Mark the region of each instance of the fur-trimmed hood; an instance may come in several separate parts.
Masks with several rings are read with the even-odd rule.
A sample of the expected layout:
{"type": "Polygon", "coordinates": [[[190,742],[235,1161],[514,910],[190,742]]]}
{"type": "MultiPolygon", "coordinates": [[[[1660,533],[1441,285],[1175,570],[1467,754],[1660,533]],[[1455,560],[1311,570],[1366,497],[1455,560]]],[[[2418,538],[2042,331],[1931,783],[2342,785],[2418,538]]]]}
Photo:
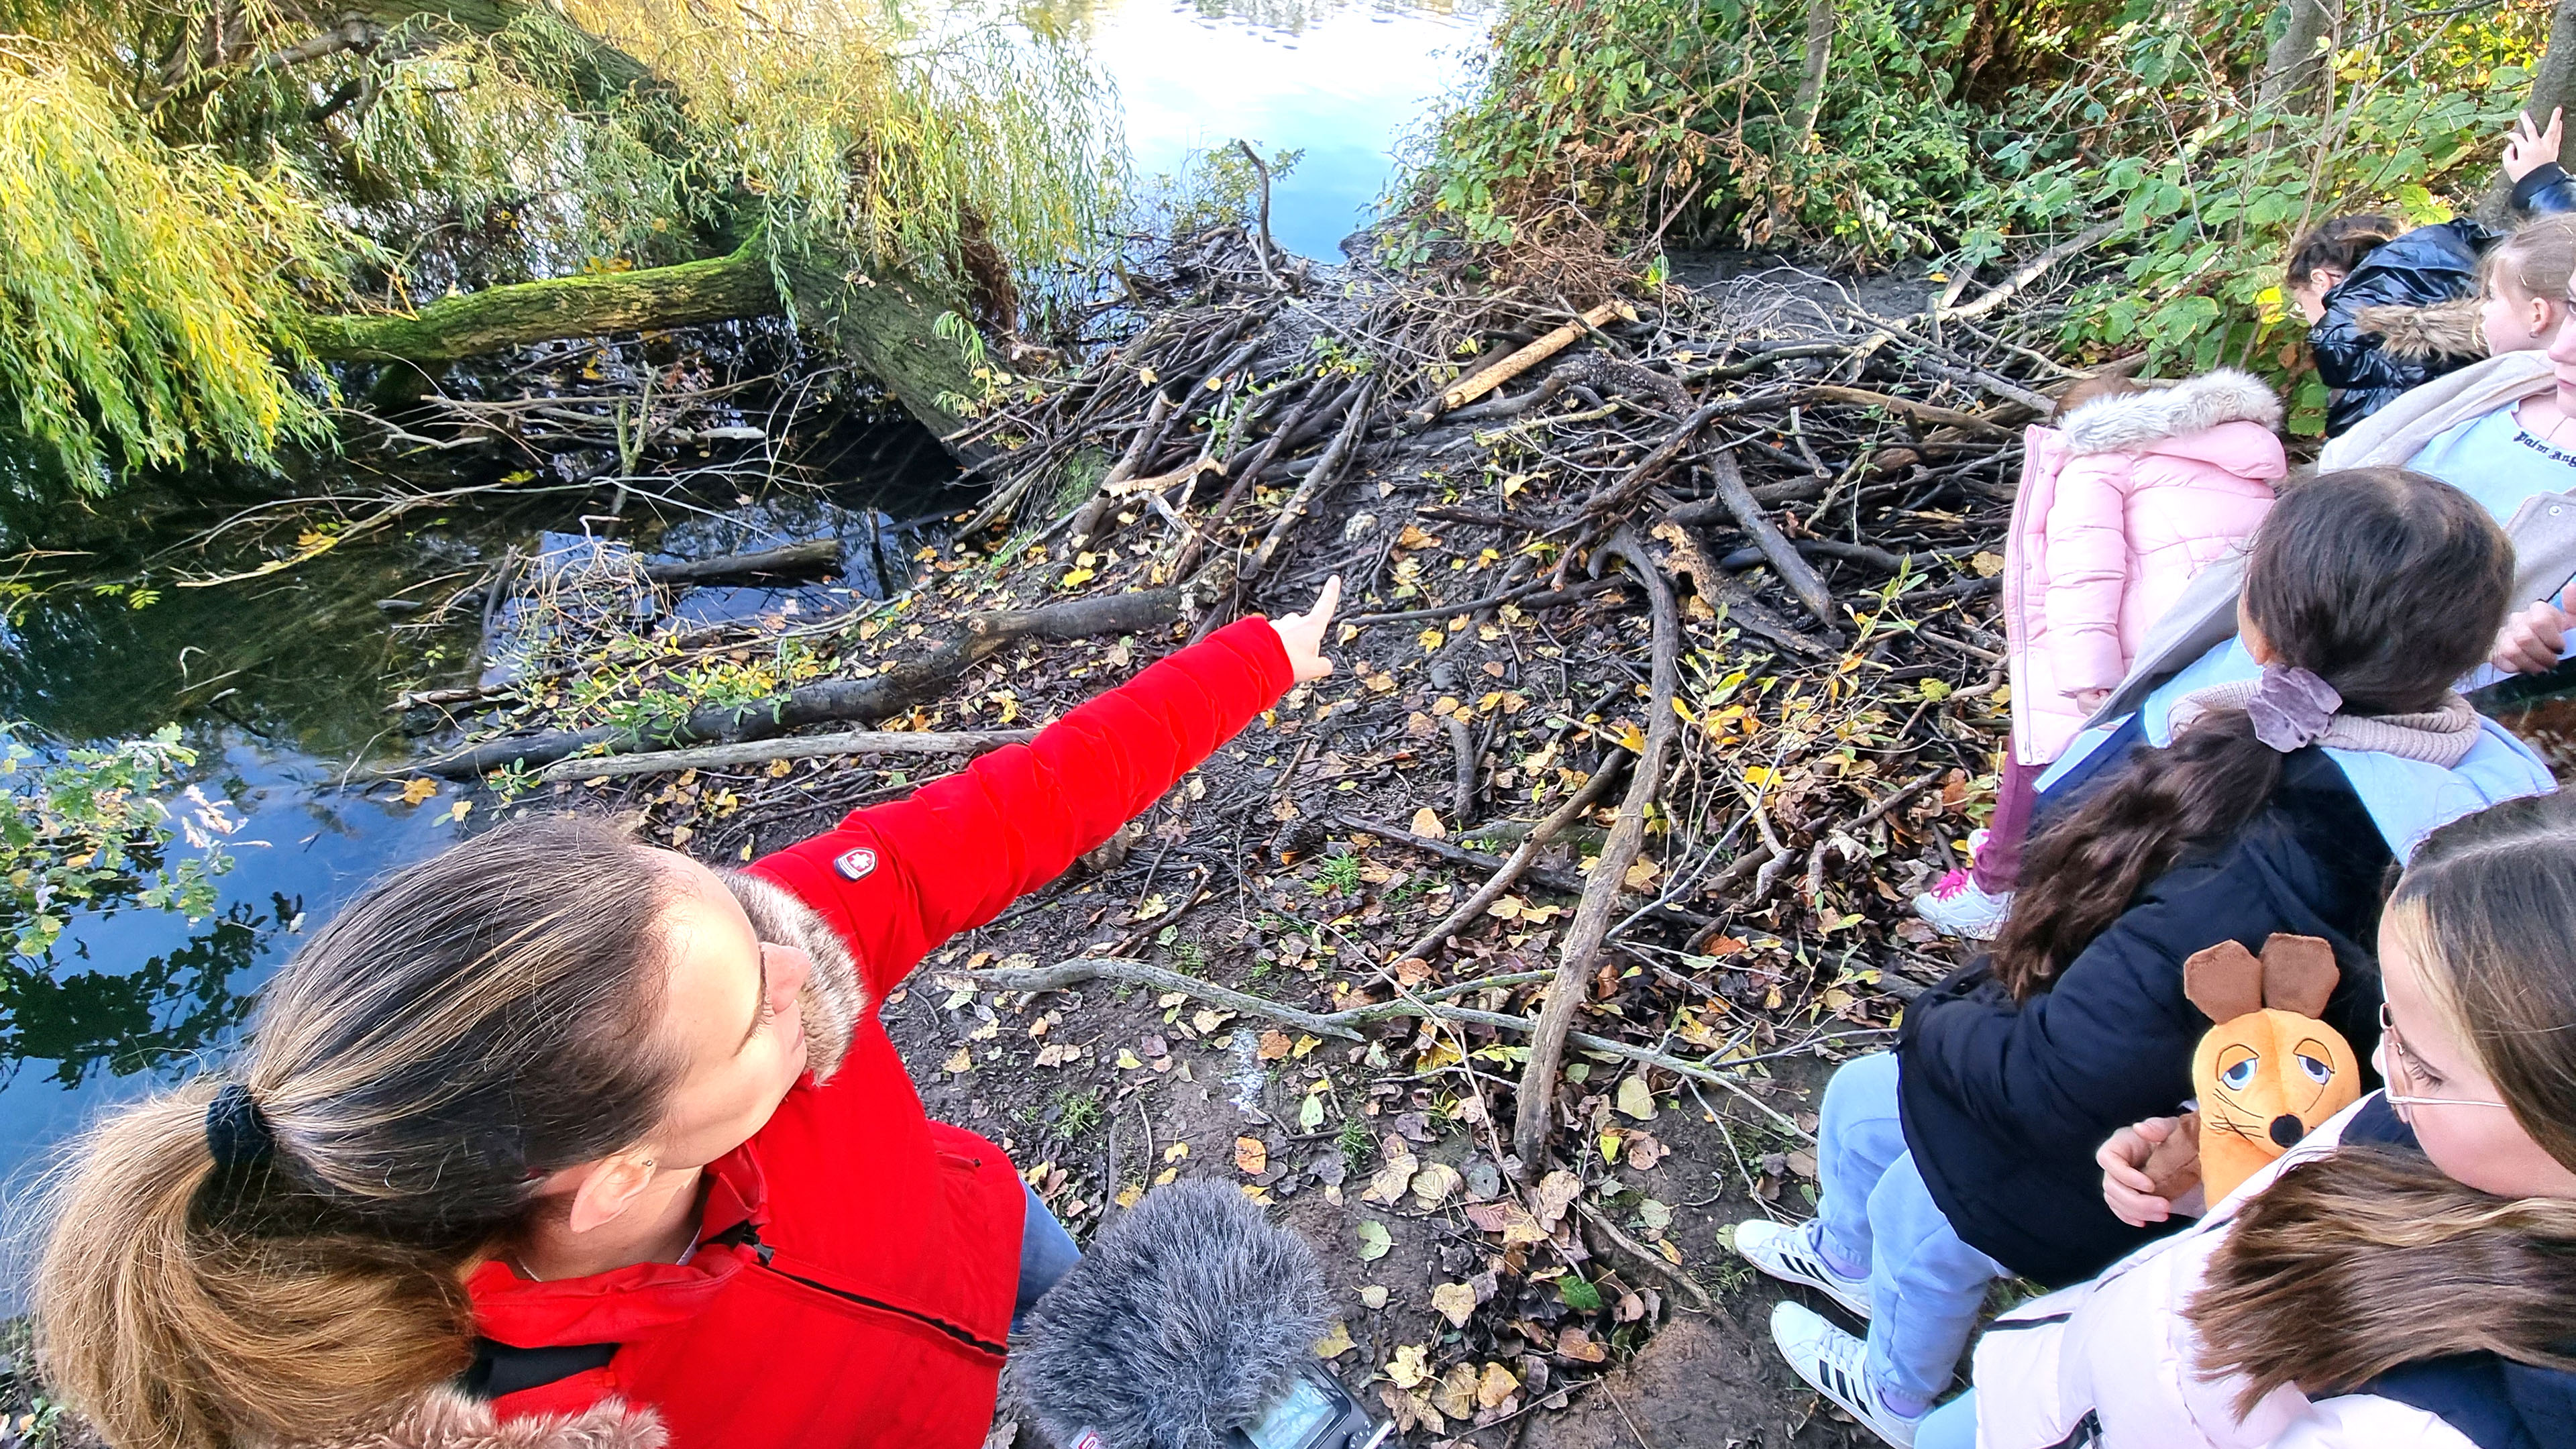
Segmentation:
{"type": "Polygon", "coordinates": [[[2283,412],[2278,398],[2269,386],[2245,371],[2223,368],[2147,391],[2101,397],[2077,408],[2059,424],[2069,455],[2077,456],[2145,448],[2165,440],[2203,432],[2229,422],[2250,422],[2269,430],[2277,428],[2283,412]]]}
{"type": "Polygon", "coordinates": [[[2357,308],[2353,318],[2358,331],[2380,338],[2380,349],[2390,357],[2417,362],[2447,361],[2456,365],[2460,360],[2483,358],[2489,354],[2480,320],[2481,300],[2474,296],[2421,305],[2387,304],[2357,308]]]}
{"type": "Polygon", "coordinates": [[[310,1442],[299,1449],[665,1449],[669,1434],[655,1411],[610,1396],[581,1413],[563,1416],[535,1415],[502,1422],[490,1404],[447,1387],[433,1390],[389,1426],[380,1425],[310,1442]]]}

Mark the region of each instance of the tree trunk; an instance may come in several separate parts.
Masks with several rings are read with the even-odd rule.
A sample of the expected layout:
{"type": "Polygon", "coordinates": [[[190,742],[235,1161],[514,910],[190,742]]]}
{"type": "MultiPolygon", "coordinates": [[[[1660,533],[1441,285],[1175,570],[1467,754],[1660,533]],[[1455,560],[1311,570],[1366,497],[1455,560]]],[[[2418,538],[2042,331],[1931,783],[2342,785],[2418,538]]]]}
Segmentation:
{"type": "Polygon", "coordinates": [[[432,366],[557,339],[682,326],[775,313],[781,309],[765,259],[747,247],[728,256],[623,273],[590,274],[493,287],[435,302],[413,314],[342,315],[311,318],[304,330],[305,341],[318,357],[341,360],[400,361],[432,366]]]}
{"type": "Polygon", "coordinates": [[[1802,148],[1813,132],[1817,122],[1837,24],[1835,0],[1807,0],[1804,71],[1787,119],[1790,132],[1789,151],[1794,152],[1802,148]]]}
{"type": "Polygon", "coordinates": [[[2271,112],[2306,112],[2314,107],[2326,75],[2326,56],[2321,48],[2340,27],[2343,0],[2289,0],[2285,31],[2268,52],[2256,99],[2257,110],[2271,112]]]}
{"type": "Polygon", "coordinates": [[[2576,0],[2560,0],[2554,6],[2545,51],[2535,71],[2525,110],[2536,127],[2545,128],[2552,109],[2576,111],[2576,0]]]}
{"type": "MultiPolygon", "coordinates": [[[[433,303],[414,314],[338,315],[309,318],[302,333],[308,348],[324,359],[408,363],[425,368],[550,341],[785,313],[769,260],[755,242],[727,256],[637,271],[558,278],[494,287],[433,303]]],[[[823,333],[832,347],[862,365],[922,424],[943,437],[962,425],[954,402],[981,392],[959,345],[937,335],[936,322],[944,309],[929,287],[896,273],[867,274],[805,258],[787,262],[799,325],[823,333]]]]}

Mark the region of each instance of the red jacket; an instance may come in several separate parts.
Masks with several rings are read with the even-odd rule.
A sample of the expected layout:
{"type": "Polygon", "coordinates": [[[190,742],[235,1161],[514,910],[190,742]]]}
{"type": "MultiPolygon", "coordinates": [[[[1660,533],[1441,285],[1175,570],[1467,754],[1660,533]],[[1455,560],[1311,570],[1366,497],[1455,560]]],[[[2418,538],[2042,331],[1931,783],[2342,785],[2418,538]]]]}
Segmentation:
{"type": "Polygon", "coordinates": [[[484,1388],[504,1418],[575,1412],[611,1394],[659,1410],[675,1449],[736,1449],[772,1445],[973,1449],[988,1432],[1016,1287],[1024,1198],[1014,1167],[997,1147],[964,1129],[929,1121],[876,1007],[931,949],[1050,880],[1148,806],[1290,687],[1290,664],[1267,621],[1238,622],[1073,711],[1026,746],[1004,748],[898,802],[855,812],[828,833],[762,858],[752,868],[823,914],[852,946],[869,1002],[843,1066],[827,1083],[801,1082],[749,1142],[711,1165],[700,1247],[686,1265],[644,1264],[576,1280],[530,1283],[495,1261],[468,1281],[481,1334],[516,1353],[484,1388]]]}

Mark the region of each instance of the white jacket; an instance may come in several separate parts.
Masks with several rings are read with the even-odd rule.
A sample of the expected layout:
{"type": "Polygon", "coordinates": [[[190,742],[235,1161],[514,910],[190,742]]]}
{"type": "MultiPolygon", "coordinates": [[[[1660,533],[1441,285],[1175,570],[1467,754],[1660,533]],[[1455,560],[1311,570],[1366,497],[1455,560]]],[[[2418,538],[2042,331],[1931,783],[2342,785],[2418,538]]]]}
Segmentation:
{"type": "Polygon", "coordinates": [[[2289,1164],[2330,1152],[2353,1117],[2379,1096],[2375,1092],[2320,1127],[2298,1146],[2249,1179],[2194,1227],[2142,1248],[2090,1281],[2032,1301],[1999,1318],[1980,1339],[1973,1357],[1979,1449],[2477,1449],[2470,1438],[2432,1413],[2392,1399],[2361,1392],[2312,1401],[2292,1386],[2274,1390],[2243,1420],[2233,1410],[2241,1378],[2202,1379],[2195,1328],[2182,1313],[2240,1207],[2289,1164]]]}

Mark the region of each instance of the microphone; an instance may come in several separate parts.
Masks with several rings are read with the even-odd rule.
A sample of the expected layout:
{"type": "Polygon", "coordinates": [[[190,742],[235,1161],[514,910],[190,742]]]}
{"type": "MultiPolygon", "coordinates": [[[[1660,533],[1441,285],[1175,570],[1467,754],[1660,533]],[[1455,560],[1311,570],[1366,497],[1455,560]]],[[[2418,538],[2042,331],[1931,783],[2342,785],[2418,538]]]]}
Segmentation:
{"type": "Polygon", "coordinates": [[[1234,1186],[1196,1179],[1156,1188],[1099,1233],[1082,1259],[1037,1302],[1011,1355],[1020,1398],[1059,1449],[1368,1449],[1383,1439],[1388,1426],[1373,1423],[1314,1356],[1312,1346],[1330,1325],[1322,1270],[1308,1244],[1272,1224],[1234,1186]]]}

